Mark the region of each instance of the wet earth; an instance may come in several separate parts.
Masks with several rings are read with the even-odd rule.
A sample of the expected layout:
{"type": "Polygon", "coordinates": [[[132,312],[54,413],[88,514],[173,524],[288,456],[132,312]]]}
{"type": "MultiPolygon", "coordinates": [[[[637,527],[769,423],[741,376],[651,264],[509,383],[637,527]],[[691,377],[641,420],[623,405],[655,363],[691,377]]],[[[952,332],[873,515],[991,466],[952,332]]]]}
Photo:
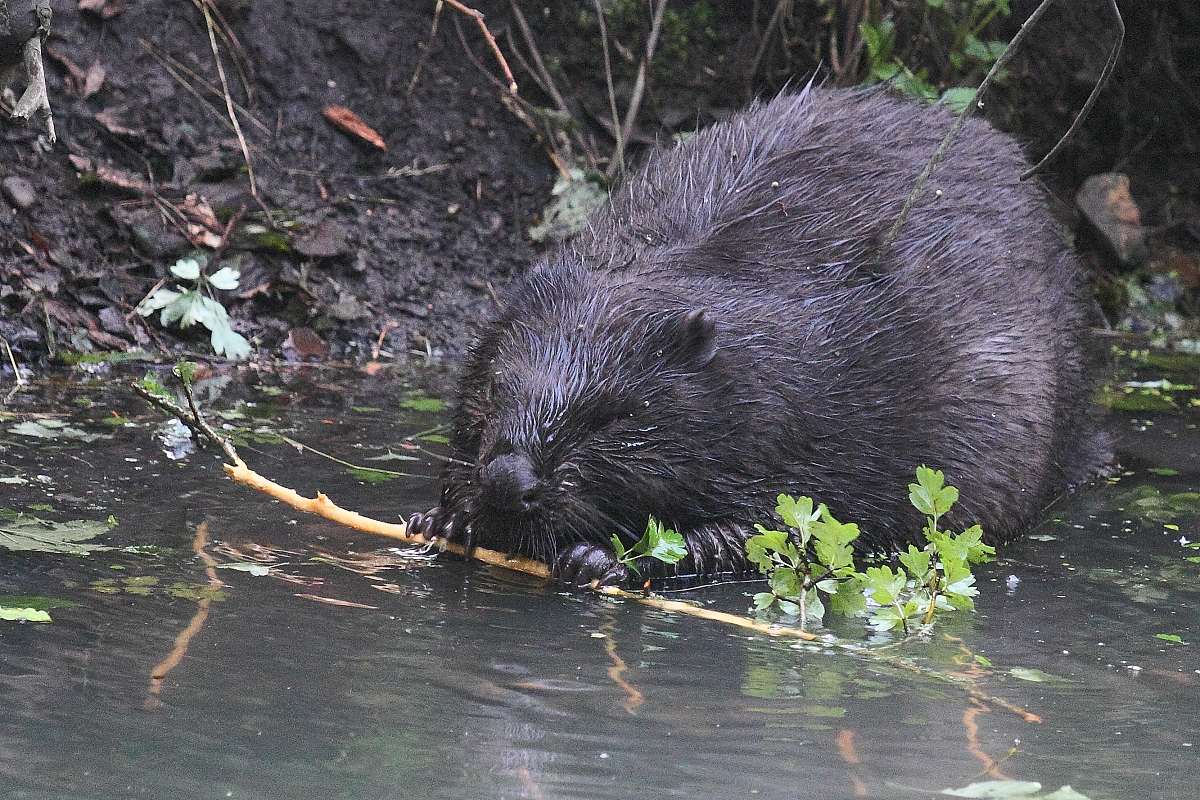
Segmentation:
{"type": "MultiPolygon", "coordinates": [[[[238,286],[216,293],[257,357],[289,361],[390,362],[458,356],[501,289],[546,246],[532,241],[569,152],[531,109],[555,105],[531,74],[536,52],[524,40],[513,3],[479,3],[528,103],[523,122],[492,80],[502,73],[474,20],[446,5],[433,34],[434,2],[378,3],[263,0],[157,4],[52,0],[53,22],[44,54],[59,141],[51,151],[40,146],[41,122],[0,125],[0,332],[13,352],[12,362],[33,366],[63,354],[131,350],[173,357],[185,352],[212,357],[206,331],[171,326],[133,312],[152,291],[182,284],[167,269],[197,250],[241,271],[238,286]],[[367,127],[360,136],[330,121],[344,111],[367,127]],[[230,123],[226,94],[235,107],[239,130],[230,123]]],[[[1114,318],[1127,303],[1115,259],[1073,209],[1074,192],[1088,175],[1112,169],[1128,173],[1150,237],[1152,270],[1162,275],[1143,311],[1161,325],[1165,307],[1186,301],[1200,280],[1200,199],[1193,190],[1198,136],[1186,36],[1195,11],[1186,1],[1126,9],[1129,35],[1113,81],[1082,131],[1045,176],[1057,210],[1075,233],[1114,318]]],[[[818,74],[843,84],[862,80],[864,66],[855,22],[837,18],[847,51],[836,65],[808,43],[826,41],[821,14],[803,9],[772,23],[771,4],[754,4],[755,14],[699,0],[671,5],[629,147],[631,164],[649,146],[818,74]]],[[[1050,14],[986,109],[994,123],[1018,135],[1036,160],[1063,133],[1084,99],[1111,42],[1111,20],[1070,6],[1050,14]]],[[[599,34],[590,2],[563,1],[526,7],[523,17],[574,121],[565,128],[606,172],[613,146],[599,34]]],[[[649,22],[649,4],[613,4],[610,26],[617,98],[627,104],[649,22]]],[[[898,45],[897,56],[907,59],[948,44],[921,34],[898,45]]],[[[1017,3],[1012,17],[999,17],[996,35],[1012,36],[1029,4],[1017,3]]]]}

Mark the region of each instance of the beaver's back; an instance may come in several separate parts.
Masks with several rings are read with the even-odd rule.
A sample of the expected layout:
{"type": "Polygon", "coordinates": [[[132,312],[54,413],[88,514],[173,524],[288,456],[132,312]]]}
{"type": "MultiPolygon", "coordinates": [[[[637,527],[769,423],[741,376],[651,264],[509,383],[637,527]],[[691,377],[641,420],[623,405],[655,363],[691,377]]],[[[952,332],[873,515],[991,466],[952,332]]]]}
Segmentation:
{"type": "Polygon", "coordinates": [[[992,538],[1009,538],[1030,522],[1040,503],[1069,483],[1087,479],[1109,457],[1087,414],[1091,352],[1086,284],[1056,229],[1037,185],[1017,180],[1026,163],[1014,141],[979,121],[970,121],[932,175],[890,251],[878,259],[878,248],[953,117],[941,108],[900,101],[882,92],[811,90],[762,104],[651,158],[645,169],[619,189],[588,230],[568,246],[564,258],[591,266],[603,282],[630,284],[713,309],[721,352],[742,354],[724,365],[752,383],[774,385],[791,402],[794,417],[767,420],[768,434],[799,444],[807,465],[775,465],[792,474],[791,487],[845,507],[843,512],[890,525],[908,508],[904,487],[921,462],[944,469],[963,489],[962,515],[983,520],[992,538]]]}
{"type": "Polygon", "coordinates": [[[879,247],[952,118],[941,109],[893,99],[881,91],[811,90],[755,106],[659,154],[620,188],[583,234],[554,253],[510,289],[496,318],[483,330],[464,371],[453,440],[461,458],[447,468],[440,509],[414,519],[414,528],[549,561],[566,581],[621,580],[609,537],[636,542],[650,514],[684,535],[690,556],[673,570],[709,574],[747,569],[744,544],[780,492],[810,495],[862,529],[864,546],[880,546],[918,540],[921,522],[904,489],[921,463],[942,470],[962,494],[951,524],[982,523],[990,540],[1012,539],[1034,520],[1043,504],[1069,483],[1090,478],[1109,456],[1089,413],[1089,300],[1080,270],[1055,230],[1037,186],[1017,182],[1025,163],[1013,141],[979,121],[968,124],[930,179],[891,249],[879,247]]]}

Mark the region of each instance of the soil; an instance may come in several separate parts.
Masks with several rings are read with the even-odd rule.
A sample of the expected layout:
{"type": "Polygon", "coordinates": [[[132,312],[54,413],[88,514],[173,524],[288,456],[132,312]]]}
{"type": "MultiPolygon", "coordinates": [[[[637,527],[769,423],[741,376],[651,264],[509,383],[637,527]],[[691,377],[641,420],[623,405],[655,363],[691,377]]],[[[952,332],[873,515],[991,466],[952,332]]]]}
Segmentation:
{"type": "MultiPolygon", "coordinates": [[[[215,253],[242,272],[238,289],[219,294],[235,329],[251,339],[257,358],[336,360],[357,363],[456,358],[496,301],[497,292],[536,258],[540,246],[529,239],[560,172],[545,142],[502,101],[496,62],[473,20],[447,5],[431,39],[435,0],[398,3],[318,0],[218,0],[215,5],[222,66],[250,159],[231,124],[200,2],[137,3],[51,0],[54,16],[45,51],[48,85],[59,141],[49,152],[39,146],[40,119],[21,127],[0,119],[0,332],[18,364],[35,365],[62,353],[108,351],[212,357],[206,330],[162,325],[134,310],[155,287],[177,285],[167,268],[193,251],[215,253]],[[326,110],[345,107],[381,138],[378,146],[330,122],[326,110]]],[[[1090,172],[1119,167],[1132,174],[1134,195],[1148,200],[1147,224],[1161,227],[1176,264],[1200,264],[1200,157],[1194,47],[1186,39],[1188,2],[1161,2],[1128,24],[1134,32],[1111,91],[1077,141],[1046,178],[1071,222],[1072,194],[1090,172]]],[[[769,27],[773,3],[753,3],[754,14],[719,3],[672,2],[631,148],[635,151],[811,76],[824,61],[773,35],[793,29],[769,27]]],[[[1062,13],[1048,21],[1051,31],[1075,31],[1076,41],[1048,34],[1032,45],[990,117],[1025,139],[1036,158],[1064,131],[1104,58],[1105,28],[1099,16],[1062,13]]],[[[602,54],[591,2],[523,3],[532,31],[586,139],[601,153],[612,152],[602,54]]],[[[649,3],[622,0],[611,30],[619,104],[627,102],[648,25],[649,3]]],[[[522,96],[540,107],[551,103],[522,68],[504,31],[519,31],[508,1],[478,3],[512,63],[522,96]]],[[[1117,269],[1101,243],[1084,236],[1090,259],[1103,273],[1117,269]]],[[[1006,35],[1018,27],[1019,3],[1006,35]]]]}

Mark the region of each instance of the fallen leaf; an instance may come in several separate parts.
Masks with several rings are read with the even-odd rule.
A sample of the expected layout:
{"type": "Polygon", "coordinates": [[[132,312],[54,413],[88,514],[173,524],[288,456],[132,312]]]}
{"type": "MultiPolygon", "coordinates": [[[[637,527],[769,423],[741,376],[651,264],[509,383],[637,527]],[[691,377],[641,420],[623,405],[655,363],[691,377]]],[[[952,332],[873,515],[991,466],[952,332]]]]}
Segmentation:
{"type": "Polygon", "coordinates": [[[99,16],[103,19],[110,19],[123,11],[126,0],[79,0],[78,7],[80,11],[88,12],[99,16]]]}
{"type": "Polygon", "coordinates": [[[5,620],[27,622],[41,622],[50,623],[51,619],[48,613],[44,611],[31,608],[15,608],[0,606],[0,620],[5,620]]]}
{"type": "Polygon", "coordinates": [[[103,184],[115,188],[127,190],[139,194],[150,194],[153,190],[149,182],[137,175],[123,170],[119,170],[107,167],[97,167],[95,174],[96,178],[103,184]]]}
{"type": "Polygon", "coordinates": [[[120,115],[124,108],[109,108],[95,114],[93,118],[107,130],[115,135],[120,135],[140,139],[144,138],[144,131],[132,128],[121,119],[120,115]]]}
{"type": "Polygon", "coordinates": [[[90,540],[109,530],[109,524],[103,521],[74,520],[65,522],[52,522],[18,513],[14,519],[0,521],[0,545],[12,550],[35,551],[57,553],[85,553],[98,550],[107,550],[112,548],[91,542],[90,540]]]}
{"type": "Polygon", "coordinates": [[[89,443],[99,440],[112,439],[111,435],[89,433],[83,430],[69,425],[59,420],[48,419],[40,421],[30,420],[16,425],[8,430],[12,433],[35,438],[52,439],[70,439],[89,443]]]}
{"type": "Polygon", "coordinates": [[[106,78],[106,70],[100,62],[96,60],[88,68],[82,87],[82,97],[86,98],[91,96],[98,92],[103,85],[106,78]]]}
{"type": "Polygon", "coordinates": [[[329,105],[324,108],[324,116],[333,124],[344,131],[360,138],[379,149],[386,151],[386,145],[381,136],[365,123],[352,111],[346,107],[335,105],[329,105]]]}

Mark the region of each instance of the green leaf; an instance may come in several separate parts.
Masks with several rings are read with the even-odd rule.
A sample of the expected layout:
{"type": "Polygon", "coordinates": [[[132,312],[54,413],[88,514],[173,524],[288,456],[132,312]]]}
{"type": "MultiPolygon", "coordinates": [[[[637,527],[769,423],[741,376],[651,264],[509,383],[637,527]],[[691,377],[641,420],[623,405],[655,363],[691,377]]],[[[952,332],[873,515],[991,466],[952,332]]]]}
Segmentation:
{"type": "Polygon", "coordinates": [[[209,283],[218,290],[232,290],[238,287],[240,279],[240,271],[236,268],[227,266],[220,269],[208,278],[209,283]]]}
{"type": "Polygon", "coordinates": [[[895,607],[889,605],[877,609],[871,616],[869,622],[871,627],[880,632],[890,630],[903,623],[904,618],[895,607]]]}
{"type": "Polygon", "coordinates": [[[210,327],[211,333],[210,339],[214,352],[220,355],[222,354],[232,359],[243,359],[250,355],[252,348],[248,340],[240,334],[232,330],[226,318],[222,324],[210,327]]]}
{"type": "Polygon", "coordinates": [[[911,576],[915,579],[923,581],[930,568],[932,554],[926,550],[919,549],[910,544],[905,552],[900,553],[898,557],[902,565],[911,576]]]}
{"type": "Polygon", "coordinates": [[[956,87],[944,91],[939,102],[944,105],[956,114],[960,114],[965,111],[975,94],[976,89],[969,87],[956,87]]]}
{"type": "Polygon", "coordinates": [[[872,68],[871,73],[874,78],[881,82],[887,82],[892,80],[901,72],[902,68],[899,64],[892,62],[885,62],[877,65],[872,68]]]}
{"type": "Polygon", "coordinates": [[[401,408],[425,412],[440,412],[448,409],[448,404],[444,401],[437,398],[423,397],[417,397],[404,400],[399,404],[401,408]]]}
{"type": "Polygon", "coordinates": [[[18,424],[8,429],[12,433],[29,437],[45,439],[76,440],[86,443],[90,443],[94,441],[111,439],[112,435],[102,434],[93,434],[67,424],[61,420],[46,419],[38,421],[30,420],[18,424]]]}
{"type": "Polygon", "coordinates": [[[667,564],[674,564],[687,555],[687,549],[683,537],[672,530],[666,529],[657,519],[651,518],[648,521],[645,537],[650,540],[644,554],[667,564]]]}
{"type": "Polygon", "coordinates": [[[0,620],[18,621],[27,622],[41,622],[48,623],[52,621],[50,615],[45,611],[32,608],[19,608],[0,606],[0,620]]]}
{"type": "Polygon", "coordinates": [[[181,259],[175,264],[170,267],[170,272],[180,278],[186,280],[198,280],[201,272],[201,262],[195,258],[190,257],[181,259]]]}
{"type": "Polygon", "coordinates": [[[860,24],[859,28],[867,45],[870,64],[873,66],[890,58],[894,44],[895,34],[895,26],[893,21],[885,19],[877,26],[865,22],[860,24]]]}
{"type": "Polygon", "coordinates": [[[776,600],[782,613],[794,616],[799,616],[800,612],[800,608],[798,604],[791,601],[778,598],[776,600]]]}
{"type": "MultiPolygon", "coordinates": [[[[271,565],[252,562],[243,562],[239,563],[230,563],[215,565],[219,568],[246,572],[255,576],[265,576],[269,574],[271,565]]],[[[282,566],[282,564],[278,564],[274,566],[282,566]]]]}
{"type": "Polygon", "coordinates": [[[59,553],[84,553],[112,548],[88,541],[110,530],[105,521],[76,520],[64,522],[50,522],[19,513],[16,519],[0,522],[0,545],[9,549],[59,553]]]}
{"type": "Polygon", "coordinates": [[[760,592],[753,595],[754,608],[759,611],[765,611],[775,604],[777,598],[770,592],[760,592]]]}
{"type": "Polygon", "coordinates": [[[865,616],[867,609],[867,599],[864,593],[865,581],[859,576],[853,576],[847,579],[837,582],[837,588],[835,593],[831,593],[828,600],[831,611],[846,616],[865,616]]]}
{"type": "Polygon", "coordinates": [[[140,316],[147,317],[154,313],[154,312],[172,304],[182,296],[182,293],[165,288],[160,288],[142,301],[137,308],[137,312],[140,316]]]}
{"type": "Polygon", "coordinates": [[[810,588],[805,593],[805,603],[804,607],[806,620],[819,623],[823,620],[825,612],[825,608],[815,588],[810,588]]]}
{"type": "Polygon", "coordinates": [[[1069,786],[1064,786],[1059,789],[1045,795],[1039,800],[1091,800],[1086,796],[1069,786]]]}
{"type": "Polygon", "coordinates": [[[768,584],[774,596],[798,601],[803,583],[801,575],[793,568],[787,567],[778,567],[771,572],[768,579],[768,584]]]}
{"type": "Polygon", "coordinates": [[[872,600],[882,606],[887,606],[895,602],[903,590],[907,582],[906,576],[902,573],[895,572],[887,565],[868,567],[864,575],[865,579],[864,590],[870,594],[872,600]]]}
{"type": "Polygon", "coordinates": [[[945,486],[944,472],[934,471],[923,465],[916,469],[917,483],[908,485],[910,503],[926,516],[935,517],[943,515],[958,501],[959,492],[954,486],[945,486]]]}
{"type": "Polygon", "coordinates": [[[1166,634],[1160,633],[1156,634],[1156,638],[1167,641],[1182,644],[1187,644],[1180,636],[1172,634],[1166,634]]]}
{"type": "Polygon", "coordinates": [[[775,511],[788,527],[794,528],[803,532],[807,532],[811,523],[817,520],[821,515],[821,508],[814,510],[813,500],[805,496],[794,498],[785,494],[780,494],[777,498],[777,504],[775,511]]]}
{"type": "Polygon", "coordinates": [[[1061,681],[1062,678],[1038,669],[1016,667],[1009,669],[1009,673],[1012,677],[1031,682],[1052,682],[1061,681]]]}
{"type": "MultiPolygon", "coordinates": [[[[198,299],[193,303],[192,311],[195,321],[203,325],[211,331],[215,331],[219,327],[229,328],[228,313],[220,303],[205,295],[198,295],[198,299]]],[[[188,327],[185,323],[181,321],[181,327],[188,327]]]]}
{"type": "Polygon", "coordinates": [[[815,540],[814,549],[817,559],[832,571],[840,570],[853,564],[853,551],[850,544],[861,535],[858,526],[853,523],[840,523],[834,518],[825,505],[821,504],[818,509],[821,519],[810,523],[812,534],[815,540]]]}
{"type": "Polygon", "coordinates": [[[959,542],[966,544],[967,548],[967,562],[972,563],[982,563],[994,561],[994,557],[996,552],[995,548],[982,542],[983,533],[982,526],[974,525],[960,533],[957,538],[959,542]]]}
{"type": "Polygon", "coordinates": [[[181,327],[188,327],[195,323],[195,313],[193,309],[202,298],[198,291],[194,290],[181,294],[167,306],[163,307],[160,316],[160,324],[167,326],[178,321],[181,327]]]}
{"type": "Polygon", "coordinates": [[[620,550],[617,561],[637,571],[634,561],[640,557],[650,557],[667,564],[674,564],[688,554],[683,537],[672,530],[665,528],[655,517],[649,517],[645,531],[641,539],[630,548],[620,550]]]}
{"type": "MultiPolygon", "coordinates": [[[[627,561],[626,555],[627,551],[623,543],[617,534],[613,534],[611,539],[616,557],[617,561],[625,564],[627,561]]],[[[630,561],[629,565],[636,571],[636,566],[630,561]]]]}
{"type": "Polygon", "coordinates": [[[747,540],[747,550],[748,558],[759,567],[760,571],[766,573],[776,564],[772,554],[778,554],[787,562],[793,565],[798,564],[801,559],[798,551],[789,540],[787,532],[766,529],[761,525],[755,527],[761,532],[747,540]]]}
{"type": "Polygon", "coordinates": [[[173,368],[173,372],[184,384],[188,384],[192,383],[198,366],[196,362],[187,361],[185,360],[177,363],[173,368]]]}
{"type": "Polygon", "coordinates": [[[984,64],[990,64],[995,59],[989,47],[972,35],[968,35],[965,40],[963,50],[966,55],[984,64]]]}
{"type": "Polygon", "coordinates": [[[349,475],[358,480],[370,485],[374,485],[387,482],[401,476],[401,474],[393,471],[356,467],[348,467],[346,471],[349,475]]]}
{"type": "Polygon", "coordinates": [[[76,608],[79,604],[69,600],[31,595],[8,594],[10,595],[0,595],[0,606],[27,608],[45,611],[56,608],[76,608]]]}

